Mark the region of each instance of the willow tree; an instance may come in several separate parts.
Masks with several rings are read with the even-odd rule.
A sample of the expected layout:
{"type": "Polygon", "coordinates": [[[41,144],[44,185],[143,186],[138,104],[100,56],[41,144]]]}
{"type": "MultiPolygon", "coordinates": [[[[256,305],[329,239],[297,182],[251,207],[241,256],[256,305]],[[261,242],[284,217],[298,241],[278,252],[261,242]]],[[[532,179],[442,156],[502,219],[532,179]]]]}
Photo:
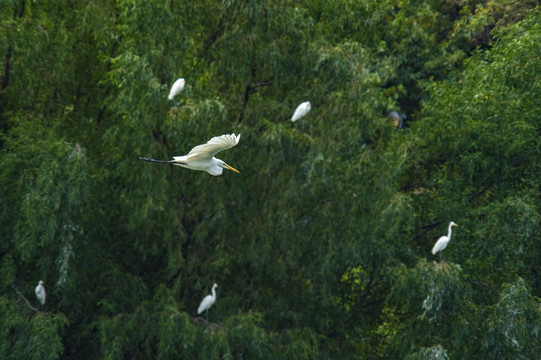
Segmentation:
{"type": "MultiPolygon", "coordinates": [[[[283,345],[314,349],[321,347],[331,354],[340,353],[351,324],[375,311],[356,304],[377,304],[383,297],[383,276],[379,261],[395,251],[378,252],[378,245],[396,233],[405,204],[391,189],[397,173],[393,167],[404,159],[384,159],[378,167],[372,164],[392,135],[392,127],[385,115],[392,103],[382,86],[392,74],[393,62],[351,37],[342,42],[339,35],[327,40],[330,24],[317,22],[312,9],[283,2],[261,3],[228,2],[165,8],[157,6],[119,6],[117,30],[121,39],[105,82],[111,89],[108,106],[110,116],[104,120],[102,151],[104,164],[113,187],[103,197],[114,203],[114,220],[106,225],[112,256],[122,256],[108,264],[108,275],[115,287],[100,302],[106,316],[99,324],[106,356],[148,356],[156,352],[157,342],[177,343],[173,350],[186,356],[196,357],[197,349],[189,341],[212,340],[191,323],[173,333],[169,340],[159,337],[167,324],[156,320],[161,313],[181,320],[194,313],[198,303],[214,281],[220,284],[217,302],[210,314],[212,321],[227,324],[222,334],[236,333],[240,327],[255,326],[253,334],[263,356],[273,357],[283,345]],[[216,179],[200,173],[140,162],[137,155],[165,158],[178,155],[218,134],[234,132],[243,133],[239,145],[221,157],[241,171],[240,176],[229,172],[216,179]],[[288,120],[297,103],[310,99],[315,106],[310,114],[293,126],[288,120]],[[183,76],[187,82],[186,90],[171,104],[165,96],[174,78],[183,76]],[[207,10],[219,15],[202,25],[197,23],[207,10]],[[358,279],[343,275],[362,270],[363,284],[357,288],[358,279]],[[139,323],[148,325],[146,334],[133,327],[139,323]],[[149,32],[150,19],[163,25],[149,32]],[[359,177],[376,177],[362,183],[359,177]],[[385,224],[375,220],[383,213],[385,224]],[[127,330],[114,336],[117,327],[127,330]],[[345,299],[342,289],[353,293],[345,299]],[[359,203],[355,197],[372,200],[359,203]],[[400,206],[390,207],[388,199],[400,206]]],[[[217,354],[240,351],[233,339],[219,346],[206,345],[217,354]]],[[[300,351],[296,357],[310,357],[312,352],[300,351]]],[[[165,347],[157,352],[166,357],[165,347]]]]}
{"type": "Polygon", "coordinates": [[[539,317],[537,278],[539,243],[539,186],[538,171],[540,155],[538,108],[540,98],[538,49],[535,44],[540,40],[539,13],[537,9],[520,23],[494,33],[497,40],[489,51],[480,51],[467,61],[465,70],[457,75],[457,80],[425,83],[429,96],[423,103],[418,119],[399,147],[409,146],[410,156],[403,177],[402,189],[411,195],[412,210],[415,214],[415,229],[411,233],[410,246],[422,258],[414,264],[396,266],[397,277],[387,304],[380,333],[387,338],[391,354],[409,353],[412,359],[429,359],[438,356],[452,358],[476,358],[529,357],[540,350],[537,328],[524,319],[539,317]],[[429,250],[451,219],[459,224],[452,241],[444,252],[445,263],[436,263],[429,250]],[[403,331],[392,332],[393,324],[403,327],[403,331]],[[404,330],[412,334],[402,337],[404,330]]]}
{"type": "MultiPolygon", "coordinates": [[[[0,95],[3,138],[0,171],[3,210],[0,219],[2,281],[1,311],[9,321],[1,324],[3,353],[14,357],[129,358],[384,358],[388,356],[472,355],[459,346],[465,330],[480,335],[483,323],[467,311],[478,306],[491,322],[482,345],[506,335],[501,316],[518,303],[528,303],[529,314],[535,314],[530,266],[508,251],[515,244],[527,245],[538,234],[535,195],[535,162],[526,162],[537,152],[532,104],[524,94],[526,81],[510,76],[512,65],[538,74],[532,42],[537,37],[533,19],[521,26],[533,29],[520,37],[522,46],[509,50],[512,35],[503,35],[492,53],[476,55],[459,82],[427,83],[429,96],[413,128],[399,133],[386,115],[405,92],[398,68],[402,62],[385,39],[388,17],[395,15],[395,1],[343,2],[233,1],[168,2],[132,0],[41,4],[22,1],[2,4],[2,54],[11,74],[0,95]],[[167,159],[184,153],[214,136],[233,132],[242,134],[239,145],[219,156],[241,172],[212,177],[205,173],[140,161],[139,156],[167,159]],[[437,224],[452,217],[465,230],[446,251],[447,266],[423,261],[437,224]],[[469,116],[487,111],[508,131],[520,131],[516,138],[506,137],[507,131],[480,147],[475,134],[495,132],[491,123],[478,123],[469,116]],[[500,295],[498,278],[505,270],[493,272],[489,261],[460,260],[464,250],[473,255],[485,252],[512,268],[500,295]],[[519,214],[497,241],[499,248],[483,248],[471,239],[477,234],[491,234],[507,222],[507,214],[519,214]],[[209,312],[209,322],[195,315],[197,306],[215,281],[219,284],[218,299],[209,312]],[[43,312],[33,311],[31,291],[40,278],[46,281],[49,297],[43,312]],[[453,317],[432,330],[430,320],[439,306],[476,325],[468,326],[453,317]],[[289,120],[296,105],[310,99],[313,111],[294,124],[289,120]],[[170,86],[179,76],[186,79],[186,89],[171,102],[166,98],[170,86]],[[492,87],[506,102],[499,106],[480,84],[492,87]],[[484,67],[483,55],[502,68],[484,67]],[[440,341],[446,334],[461,334],[452,342],[440,341]],[[495,289],[490,297],[482,297],[481,287],[495,289]],[[450,287],[454,302],[440,296],[450,287]],[[471,212],[460,194],[476,205],[471,212]],[[459,138],[450,137],[452,128],[462,131],[459,138]],[[506,50],[517,63],[502,59],[506,50]],[[494,149],[505,165],[494,162],[494,149]],[[38,346],[49,341],[51,352],[38,346]]],[[[516,333],[535,337],[535,326],[516,333]]]]}

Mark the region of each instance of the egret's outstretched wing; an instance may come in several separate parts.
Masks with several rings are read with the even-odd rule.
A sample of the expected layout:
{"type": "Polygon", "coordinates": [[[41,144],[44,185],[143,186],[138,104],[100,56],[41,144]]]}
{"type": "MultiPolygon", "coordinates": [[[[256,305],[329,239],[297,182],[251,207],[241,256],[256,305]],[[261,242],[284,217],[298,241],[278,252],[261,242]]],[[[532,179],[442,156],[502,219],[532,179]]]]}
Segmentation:
{"type": "Polygon", "coordinates": [[[226,134],[219,136],[214,137],[205,144],[199,145],[195,147],[188,153],[187,157],[191,160],[198,160],[209,159],[213,157],[218,153],[222,151],[230,148],[238,144],[241,135],[237,135],[233,134],[226,134]]]}

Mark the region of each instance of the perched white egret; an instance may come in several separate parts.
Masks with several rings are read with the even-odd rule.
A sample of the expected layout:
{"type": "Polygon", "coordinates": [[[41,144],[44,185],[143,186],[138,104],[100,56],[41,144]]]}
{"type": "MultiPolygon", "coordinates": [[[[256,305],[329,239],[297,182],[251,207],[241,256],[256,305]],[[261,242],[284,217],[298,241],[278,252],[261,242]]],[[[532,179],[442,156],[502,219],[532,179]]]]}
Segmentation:
{"type": "Polygon", "coordinates": [[[184,89],[185,85],[185,80],[184,78],[180,78],[175,81],[170,90],[168,97],[169,100],[173,100],[176,95],[177,95],[184,89]]]}
{"type": "Polygon", "coordinates": [[[43,304],[44,306],[46,299],[46,293],[44,285],[44,283],[41,279],[35,289],[35,293],[42,306],[43,304]]]}
{"type": "Polygon", "coordinates": [[[215,289],[219,286],[217,285],[219,284],[215,283],[212,287],[212,295],[208,295],[203,299],[198,308],[197,313],[200,314],[204,311],[206,312],[206,318],[208,321],[208,309],[215,303],[216,299],[216,293],[215,289]]]}
{"type": "Polygon", "coordinates": [[[157,160],[150,158],[140,157],[141,160],[153,162],[168,163],[194,170],[205,171],[214,176],[222,175],[223,169],[228,169],[239,173],[239,171],[228,165],[223,161],[214,157],[219,152],[230,148],[238,144],[240,137],[240,133],[237,137],[234,133],[232,134],[226,134],[212,138],[205,144],[199,145],[195,147],[186,155],[173,157],[174,160],[167,161],[157,160]]]}
{"type": "Polygon", "coordinates": [[[311,109],[311,105],[309,101],[307,101],[302,103],[296,108],[296,109],[291,119],[292,123],[296,121],[307,114],[311,109]]]}
{"type": "Polygon", "coordinates": [[[448,244],[451,239],[452,231],[452,227],[455,226],[459,226],[452,221],[451,221],[448,228],[448,234],[449,235],[440,237],[435,244],[432,249],[432,254],[434,255],[439,252],[440,252],[440,262],[441,260],[441,251],[442,251],[446,248],[448,244]]]}

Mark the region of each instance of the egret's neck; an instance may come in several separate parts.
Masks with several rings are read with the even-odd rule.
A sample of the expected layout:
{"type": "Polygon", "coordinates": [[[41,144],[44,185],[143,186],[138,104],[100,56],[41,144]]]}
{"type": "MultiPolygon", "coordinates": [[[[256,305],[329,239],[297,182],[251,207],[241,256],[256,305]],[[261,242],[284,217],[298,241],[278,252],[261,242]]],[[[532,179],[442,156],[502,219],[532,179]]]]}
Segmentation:
{"type": "Polygon", "coordinates": [[[212,291],[212,297],[215,298],[216,298],[215,286],[214,288],[213,286],[212,291]]]}
{"type": "Polygon", "coordinates": [[[452,233],[452,228],[453,224],[450,224],[448,230],[448,238],[450,241],[452,233]]]}

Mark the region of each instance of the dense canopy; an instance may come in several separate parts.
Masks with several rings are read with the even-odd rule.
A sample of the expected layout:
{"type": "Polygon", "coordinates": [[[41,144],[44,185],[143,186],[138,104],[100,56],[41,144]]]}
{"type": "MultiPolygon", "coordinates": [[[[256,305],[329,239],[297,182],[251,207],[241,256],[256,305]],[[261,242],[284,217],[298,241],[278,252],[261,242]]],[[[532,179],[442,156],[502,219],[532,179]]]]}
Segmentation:
{"type": "Polygon", "coordinates": [[[538,275],[541,262],[541,11],[536,0],[502,0],[176,1],[138,0],[54,1],[7,0],[0,4],[0,359],[534,359],[541,353],[541,286],[538,275]],[[219,134],[242,134],[242,142],[221,155],[241,173],[226,171],[220,176],[139,161],[140,155],[167,160],[219,134]],[[430,251],[452,220],[459,224],[441,262],[430,251]],[[221,285],[207,320],[196,308],[215,282],[221,285]],[[292,110],[308,98],[313,106],[307,118],[291,123],[292,110]],[[171,84],[181,76],[186,81],[182,93],[168,101],[171,84]],[[40,279],[47,285],[47,301],[41,306],[34,292],[40,279]],[[399,129],[388,114],[406,114],[399,129]]]}

